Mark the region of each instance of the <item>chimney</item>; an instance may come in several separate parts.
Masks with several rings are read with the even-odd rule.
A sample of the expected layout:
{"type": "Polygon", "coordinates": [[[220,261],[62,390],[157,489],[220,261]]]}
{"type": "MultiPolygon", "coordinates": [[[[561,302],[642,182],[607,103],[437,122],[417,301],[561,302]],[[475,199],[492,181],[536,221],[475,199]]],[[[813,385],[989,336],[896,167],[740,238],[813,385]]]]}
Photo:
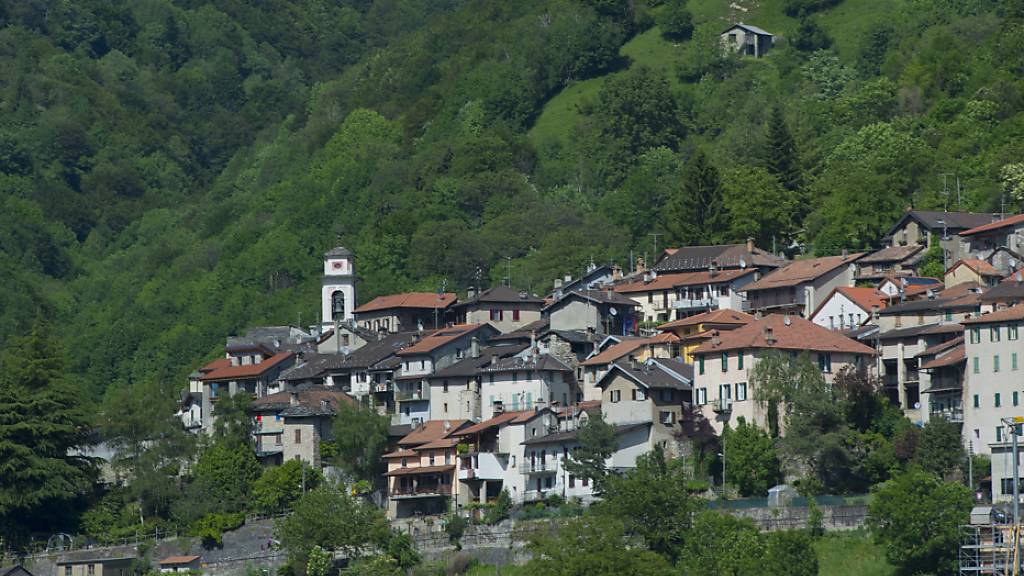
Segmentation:
{"type": "Polygon", "coordinates": [[[712,333],[712,345],[716,347],[720,345],[721,344],[720,333],[718,330],[713,330],[712,333]]]}
{"type": "Polygon", "coordinates": [[[531,333],[531,341],[530,348],[533,350],[538,350],[537,341],[537,335],[536,330],[532,330],[531,333]]]}
{"type": "Polygon", "coordinates": [[[475,298],[476,296],[476,289],[473,287],[471,287],[467,289],[467,300],[471,300],[475,298]]]}
{"type": "Polygon", "coordinates": [[[290,398],[289,402],[290,406],[299,406],[299,392],[296,390],[291,390],[290,393],[290,398]]]}
{"type": "Polygon", "coordinates": [[[841,256],[842,254],[842,259],[845,260],[848,258],[849,254],[849,252],[847,248],[844,248],[842,251],[841,256]]]}
{"type": "Polygon", "coordinates": [[[754,251],[755,247],[754,240],[751,236],[746,239],[746,250],[747,252],[752,254],[754,251]]]}
{"type": "Polygon", "coordinates": [[[496,365],[498,361],[499,358],[497,354],[493,353],[491,355],[490,364],[488,364],[492,367],[496,365]]]}
{"type": "Polygon", "coordinates": [[[877,304],[871,306],[871,317],[873,321],[877,321],[879,314],[880,308],[877,304]]]}
{"type": "Polygon", "coordinates": [[[791,326],[792,322],[790,315],[787,312],[784,316],[784,325],[788,327],[789,326],[791,326]]]}
{"type": "Polygon", "coordinates": [[[763,314],[761,310],[756,310],[754,316],[756,320],[760,320],[763,319],[763,314]]]}
{"type": "Polygon", "coordinates": [[[474,335],[471,340],[470,351],[471,357],[475,359],[480,357],[480,352],[479,339],[474,335]]]}
{"type": "Polygon", "coordinates": [[[572,276],[567,274],[564,277],[564,283],[567,284],[572,282],[572,276]]]}
{"type": "Polygon", "coordinates": [[[713,278],[713,277],[717,276],[718,266],[717,260],[712,260],[709,267],[709,277],[713,278]]]}
{"type": "Polygon", "coordinates": [[[622,276],[622,267],[615,263],[612,267],[612,280],[615,281],[621,280],[622,276]]]}
{"type": "Polygon", "coordinates": [[[554,281],[553,286],[555,291],[557,291],[561,290],[563,286],[563,282],[561,278],[556,278],[554,281]]]}
{"type": "Polygon", "coordinates": [[[606,296],[609,301],[613,298],[613,291],[611,287],[606,288],[606,296]]]}
{"type": "Polygon", "coordinates": [[[636,261],[636,265],[635,274],[641,274],[646,271],[646,266],[645,261],[643,257],[637,257],[636,261]]]}
{"type": "Polygon", "coordinates": [[[628,357],[629,363],[632,369],[637,370],[639,369],[639,362],[635,355],[636,354],[631,353],[628,357]]]}
{"type": "Polygon", "coordinates": [[[776,342],[774,336],[773,329],[769,326],[765,326],[763,332],[765,341],[768,346],[773,346],[776,342]]]}
{"type": "Polygon", "coordinates": [[[1003,219],[1001,214],[999,213],[993,213],[992,216],[992,222],[997,222],[1003,219]]]}
{"type": "Polygon", "coordinates": [[[587,335],[586,336],[587,341],[589,342],[593,342],[595,334],[595,328],[591,326],[588,326],[586,330],[587,335]]]}

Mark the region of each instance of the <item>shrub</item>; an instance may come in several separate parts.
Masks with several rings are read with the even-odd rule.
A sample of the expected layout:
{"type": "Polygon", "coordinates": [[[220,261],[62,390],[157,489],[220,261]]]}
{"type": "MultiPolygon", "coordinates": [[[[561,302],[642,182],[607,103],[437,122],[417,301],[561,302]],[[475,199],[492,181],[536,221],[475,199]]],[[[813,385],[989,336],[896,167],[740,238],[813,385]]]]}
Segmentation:
{"type": "Polygon", "coordinates": [[[199,537],[205,549],[223,547],[223,532],[239,528],[245,521],[245,513],[217,513],[205,515],[193,524],[190,530],[190,535],[199,537]]]}

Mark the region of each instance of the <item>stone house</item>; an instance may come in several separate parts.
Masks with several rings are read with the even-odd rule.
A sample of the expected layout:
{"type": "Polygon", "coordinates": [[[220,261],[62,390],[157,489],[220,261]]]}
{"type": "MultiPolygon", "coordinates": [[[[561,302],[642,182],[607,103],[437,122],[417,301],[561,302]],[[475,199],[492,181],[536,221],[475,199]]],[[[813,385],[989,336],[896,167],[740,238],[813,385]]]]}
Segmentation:
{"type": "Polygon", "coordinates": [[[465,420],[430,420],[415,426],[411,432],[398,441],[397,449],[383,456],[387,469],[388,516],[393,519],[407,517],[417,514],[442,514],[447,512],[459,496],[459,484],[456,480],[458,463],[457,450],[458,438],[452,434],[469,423],[465,420]]]}
{"type": "Polygon", "coordinates": [[[984,213],[931,211],[919,210],[908,210],[897,221],[884,236],[883,240],[889,247],[903,247],[920,245],[930,249],[933,237],[939,241],[943,249],[945,267],[956,261],[969,255],[968,242],[960,235],[968,230],[992,222],[993,215],[984,213]]]}
{"type": "Polygon", "coordinates": [[[601,404],[603,420],[614,425],[627,425],[649,423],[648,449],[653,449],[657,445],[664,447],[668,455],[679,456],[683,451],[680,441],[683,434],[683,423],[684,415],[692,403],[693,366],[676,359],[651,359],[643,362],[631,358],[616,362],[597,384],[602,392],[601,404]]]}
{"type": "Polygon", "coordinates": [[[355,405],[355,401],[341,390],[322,387],[310,387],[274,394],[254,401],[250,408],[254,421],[253,432],[257,455],[266,464],[280,464],[288,460],[300,460],[315,467],[321,466],[321,442],[333,440],[333,425],[339,403],[344,402],[355,405]]]}
{"type": "Polygon", "coordinates": [[[734,52],[759,58],[765,55],[774,44],[774,35],[758,27],[740,22],[730,26],[720,34],[722,44],[725,49],[734,52]]]}
{"type": "Polygon", "coordinates": [[[549,329],[553,331],[592,331],[607,334],[629,335],[636,332],[639,318],[636,312],[637,302],[610,289],[604,290],[575,290],[565,293],[562,298],[550,304],[543,309],[543,313],[549,320],[549,329]]]}

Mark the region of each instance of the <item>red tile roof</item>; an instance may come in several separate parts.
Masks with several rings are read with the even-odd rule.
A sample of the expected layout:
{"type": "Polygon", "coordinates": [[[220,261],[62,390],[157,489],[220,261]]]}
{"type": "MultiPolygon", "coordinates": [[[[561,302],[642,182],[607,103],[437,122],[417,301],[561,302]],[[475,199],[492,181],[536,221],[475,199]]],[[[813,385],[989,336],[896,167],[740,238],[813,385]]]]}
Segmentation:
{"type": "Polygon", "coordinates": [[[419,466],[400,468],[387,472],[385,476],[396,476],[439,473],[454,470],[455,466],[453,465],[442,465],[438,466],[419,466]]]}
{"type": "Polygon", "coordinates": [[[392,458],[413,457],[419,457],[418,453],[411,449],[406,448],[404,449],[400,449],[390,453],[383,455],[382,458],[388,459],[392,458]]]}
{"type": "Polygon", "coordinates": [[[754,320],[754,316],[738,311],[726,309],[720,309],[702,313],[663,324],[657,327],[660,330],[705,324],[732,324],[741,325],[746,324],[754,320]]]}
{"type": "Polygon", "coordinates": [[[430,292],[413,292],[390,295],[379,296],[355,309],[354,313],[362,313],[395,308],[409,308],[444,309],[456,302],[457,298],[455,293],[447,293],[441,294],[430,292]]]}
{"type": "Polygon", "coordinates": [[[486,326],[486,324],[460,324],[436,330],[430,333],[410,346],[401,350],[396,353],[397,356],[408,356],[413,355],[426,354],[461,337],[486,326]]]}
{"type": "Polygon", "coordinates": [[[872,312],[873,307],[877,306],[880,309],[884,309],[888,303],[890,297],[885,293],[875,288],[865,287],[848,287],[842,286],[833,290],[826,299],[821,302],[818,307],[811,315],[812,318],[829,302],[834,294],[839,293],[843,295],[852,302],[869,314],[872,312]]]}
{"type": "Polygon", "coordinates": [[[202,376],[199,380],[206,381],[236,379],[258,377],[280,363],[293,357],[295,353],[288,351],[284,351],[273,355],[262,362],[257,364],[240,365],[234,366],[228,365],[217,368],[202,376]]]}
{"type": "Polygon", "coordinates": [[[444,437],[460,428],[470,421],[463,419],[459,420],[430,420],[422,424],[398,441],[398,445],[402,447],[414,447],[425,444],[444,437]]]}
{"type": "Polygon", "coordinates": [[[1002,275],[994,266],[986,261],[979,259],[961,259],[949,268],[945,273],[948,274],[958,267],[962,265],[966,266],[981,276],[996,276],[1001,277],[1002,275]]]}
{"type": "Polygon", "coordinates": [[[505,412],[488,420],[477,423],[462,429],[451,434],[454,436],[466,436],[479,433],[502,424],[513,422],[521,416],[534,414],[534,411],[525,411],[505,412]]]}
{"type": "Polygon", "coordinates": [[[975,227],[961,232],[958,234],[961,236],[969,236],[998,229],[1009,226],[1012,226],[1020,223],[1024,223],[1024,214],[1019,214],[1005,219],[975,227]]]}
{"type": "Polygon", "coordinates": [[[713,274],[708,271],[687,272],[664,274],[658,274],[656,278],[648,282],[639,280],[617,285],[614,290],[620,293],[640,293],[664,290],[682,286],[702,285],[709,284],[729,282],[737,278],[755,273],[754,269],[728,269],[717,271],[713,274]]]}
{"type": "Polygon", "coordinates": [[[755,348],[769,348],[804,351],[837,352],[871,355],[876,354],[873,349],[832,330],[828,330],[800,317],[779,315],[775,314],[733,330],[719,333],[719,342],[710,341],[702,344],[693,351],[695,355],[719,352],[728,350],[755,348]],[[770,344],[766,341],[766,332],[769,328],[774,342],[770,344]]]}
{"type": "Polygon", "coordinates": [[[202,557],[198,555],[189,555],[185,556],[171,556],[159,561],[159,564],[163,565],[180,564],[187,564],[198,560],[202,557]]]}
{"type": "Polygon", "coordinates": [[[927,362],[919,367],[922,369],[931,369],[954,365],[964,361],[966,357],[965,352],[965,347],[961,342],[961,344],[946,354],[927,362]]]}
{"type": "Polygon", "coordinates": [[[933,356],[942,352],[952,347],[962,344],[964,342],[964,338],[962,335],[952,339],[932,346],[931,346],[915,356],[919,358],[921,357],[933,356]]]}
{"type": "Polygon", "coordinates": [[[834,256],[797,260],[790,263],[768,274],[759,280],[745,287],[744,290],[751,291],[793,286],[814,280],[840,267],[854,262],[864,254],[856,253],[845,256],[834,256]]]}
{"type": "Polygon", "coordinates": [[[1019,305],[1007,308],[960,321],[963,324],[981,324],[1006,321],[1019,321],[1024,320],[1024,305],[1019,305]]]}
{"type": "Polygon", "coordinates": [[[198,369],[199,372],[206,373],[219,369],[231,366],[230,365],[230,358],[224,357],[220,357],[210,362],[198,369]]]}
{"type": "Polygon", "coordinates": [[[649,343],[647,339],[637,338],[623,340],[613,345],[594,356],[580,363],[581,366],[595,366],[608,364],[636,350],[649,343]]]}

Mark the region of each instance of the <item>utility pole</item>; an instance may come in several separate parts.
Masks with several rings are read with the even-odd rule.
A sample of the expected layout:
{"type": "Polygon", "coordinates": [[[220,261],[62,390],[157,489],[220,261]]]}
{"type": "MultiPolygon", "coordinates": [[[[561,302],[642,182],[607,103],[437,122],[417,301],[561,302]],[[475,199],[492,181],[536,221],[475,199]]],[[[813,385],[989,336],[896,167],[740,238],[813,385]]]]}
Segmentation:
{"type": "Polygon", "coordinates": [[[507,262],[507,270],[506,283],[507,287],[511,288],[511,257],[506,256],[505,258],[507,262]]]}
{"type": "Polygon", "coordinates": [[[654,249],[653,254],[654,258],[657,258],[658,252],[658,237],[665,234],[661,233],[649,233],[648,235],[653,237],[653,245],[654,249]]]}
{"type": "Polygon", "coordinates": [[[943,188],[942,193],[944,197],[944,212],[948,211],[948,207],[949,193],[947,183],[947,177],[951,175],[956,176],[952,173],[941,173],[940,175],[943,179],[943,188]]]}
{"type": "Polygon", "coordinates": [[[1020,495],[1019,478],[1020,460],[1017,429],[1024,421],[1024,417],[1002,418],[1002,423],[1010,429],[1013,469],[1013,502],[1012,509],[1014,530],[1013,528],[1013,542],[1014,550],[1012,555],[1014,564],[1012,574],[1019,574],[1020,559],[1020,522],[1019,518],[1020,506],[1020,495]]]}

